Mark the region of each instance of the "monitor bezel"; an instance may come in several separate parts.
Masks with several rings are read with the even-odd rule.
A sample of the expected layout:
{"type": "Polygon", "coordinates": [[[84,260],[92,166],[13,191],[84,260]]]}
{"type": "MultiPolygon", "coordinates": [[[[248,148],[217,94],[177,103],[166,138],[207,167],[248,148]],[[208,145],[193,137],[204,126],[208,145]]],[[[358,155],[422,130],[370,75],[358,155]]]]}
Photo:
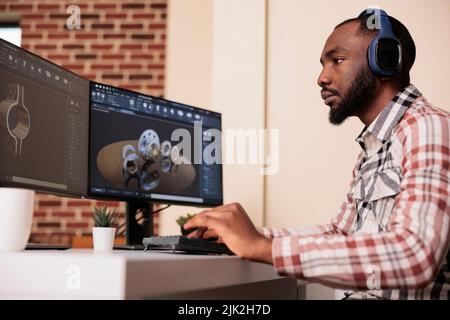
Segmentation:
{"type": "MultiPolygon", "coordinates": [[[[87,199],[97,199],[114,201],[135,202],[141,202],[143,201],[151,203],[179,205],[197,207],[211,207],[223,205],[223,163],[220,164],[221,194],[220,201],[214,202],[204,202],[204,203],[180,201],[176,200],[167,200],[138,197],[129,197],[121,195],[115,196],[105,194],[93,193],[91,191],[91,147],[92,121],[89,121],[88,162],[88,178],[87,199]]],[[[126,88],[123,88],[95,81],[90,81],[89,100],[89,119],[91,119],[92,105],[91,99],[92,97],[91,93],[92,87],[96,84],[111,87],[115,89],[121,90],[135,94],[141,95],[149,98],[162,100],[170,103],[174,103],[198,110],[211,112],[219,116],[220,120],[220,126],[219,130],[222,131],[222,114],[219,112],[171,100],[151,95],[126,88]]]]}

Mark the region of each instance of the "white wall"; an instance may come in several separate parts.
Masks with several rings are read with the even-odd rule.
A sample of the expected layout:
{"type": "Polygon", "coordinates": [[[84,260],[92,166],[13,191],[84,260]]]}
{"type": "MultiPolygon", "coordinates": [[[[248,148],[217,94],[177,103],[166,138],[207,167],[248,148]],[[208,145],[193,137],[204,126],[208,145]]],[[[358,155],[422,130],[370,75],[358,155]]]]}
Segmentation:
{"type": "MultiPolygon", "coordinates": [[[[220,110],[223,114],[223,130],[240,128],[245,129],[251,128],[255,129],[264,128],[265,116],[265,42],[266,10],[265,1],[257,0],[214,0],[214,8],[212,90],[212,105],[220,110]]],[[[255,224],[259,225],[263,224],[264,196],[264,178],[260,173],[260,167],[255,165],[224,164],[224,203],[239,201],[243,205],[255,224]]]]}

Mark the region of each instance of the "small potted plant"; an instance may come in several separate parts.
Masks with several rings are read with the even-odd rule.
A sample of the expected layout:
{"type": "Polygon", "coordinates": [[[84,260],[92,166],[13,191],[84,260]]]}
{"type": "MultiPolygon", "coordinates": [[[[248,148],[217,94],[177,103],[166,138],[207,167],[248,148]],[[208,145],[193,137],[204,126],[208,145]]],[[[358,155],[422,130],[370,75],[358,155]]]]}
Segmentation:
{"type": "Polygon", "coordinates": [[[180,216],[176,221],[179,226],[180,226],[181,232],[183,236],[187,236],[190,233],[196,229],[197,228],[193,228],[186,230],[183,227],[186,222],[191,218],[195,216],[195,214],[192,214],[188,213],[188,214],[184,216],[180,216]]]}
{"type": "Polygon", "coordinates": [[[93,217],[95,224],[93,228],[93,238],[94,250],[105,251],[111,251],[113,248],[116,230],[115,223],[115,210],[110,210],[105,206],[103,207],[95,207],[93,217]]]}

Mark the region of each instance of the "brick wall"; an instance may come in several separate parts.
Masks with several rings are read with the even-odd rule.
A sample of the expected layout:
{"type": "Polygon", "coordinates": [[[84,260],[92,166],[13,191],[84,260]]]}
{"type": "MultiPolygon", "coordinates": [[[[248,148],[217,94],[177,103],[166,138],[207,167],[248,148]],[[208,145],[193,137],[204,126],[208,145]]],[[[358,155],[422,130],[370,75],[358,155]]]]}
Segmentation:
{"type": "MultiPolygon", "coordinates": [[[[0,12],[16,12],[21,14],[22,46],[27,49],[66,68],[89,79],[162,97],[164,88],[165,45],[166,33],[166,12],[167,0],[124,0],[120,1],[82,0],[72,1],[50,0],[22,0],[10,1],[0,0],[0,12]],[[68,30],[66,26],[66,8],[73,3],[81,8],[81,30],[68,30]]],[[[123,222],[124,210],[124,203],[62,198],[51,195],[38,194],[36,198],[31,241],[70,244],[74,236],[90,234],[92,226],[92,208],[97,205],[105,205],[116,208],[121,218],[119,223],[123,222]]],[[[157,231],[158,221],[156,216],[155,223],[155,231],[157,231]]]]}

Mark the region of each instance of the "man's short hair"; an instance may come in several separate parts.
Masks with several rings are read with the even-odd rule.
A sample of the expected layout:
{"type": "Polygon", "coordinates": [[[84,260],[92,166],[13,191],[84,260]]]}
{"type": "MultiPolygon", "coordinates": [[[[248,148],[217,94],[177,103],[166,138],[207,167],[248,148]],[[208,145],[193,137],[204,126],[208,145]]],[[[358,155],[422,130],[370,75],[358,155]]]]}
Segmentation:
{"type": "MultiPolygon", "coordinates": [[[[407,28],[399,21],[393,17],[389,16],[389,20],[392,26],[393,31],[395,35],[399,41],[402,47],[402,58],[403,62],[402,67],[399,74],[399,78],[402,86],[406,86],[410,84],[409,72],[414,63],[416,55],[416,49],[414,41],[411,36],[407,28]]],[[[336,29],[341,26],[353,22],[358,22],[359,24],[358,34],[362,36],[367,36],[374,37],[378,33],[378,29],[375,28],[371,29],[368,26],[367,21],[370,15],[366,15],[361,17],[348,19],[338,24],[335,28],[336,29]]]]}

